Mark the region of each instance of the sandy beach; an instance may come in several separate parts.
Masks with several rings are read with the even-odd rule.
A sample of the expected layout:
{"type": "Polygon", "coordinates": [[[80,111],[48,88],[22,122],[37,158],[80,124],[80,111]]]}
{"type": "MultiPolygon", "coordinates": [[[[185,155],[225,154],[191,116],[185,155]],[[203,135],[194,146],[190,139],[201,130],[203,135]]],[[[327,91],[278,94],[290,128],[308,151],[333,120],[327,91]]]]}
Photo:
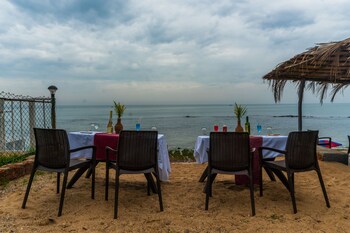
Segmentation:
{"type": "Polygon", "coordinates": [[[119,204],[119,216],[117,220],[113,220],[114,190],[114,183],[112,178],[110,185],[110,201],[104,201],[104,166],[100,164],[97,171],[95,201],[90,198],[91,181],[82,177],[71,190],[67,190],[62,217],[57,217],[59,196],[55,191],[55,174],[43,173],[37,175],[33,184],[26,209],[20,209],[29,176],[18,179],[1,188],[0,199],[0,232],[349,232],[350,226],[350,186],[349,182],[350,178],[349,167],[339,163],[324,162],[320,161],[322,172],[332,208],[326,208],[321,189],[315,172],[296,174],[296,197],[298,210],[298,214],[293,214],[291,200],[288,192],[280,182],[270,182],[264,172],[264,197],[259,197],[258,186],[255,187],[256,216],[252,217],[251,213],[248,188],[243,186],[235,186],[233,177],[228,175],[219,175],[213,186],[213,196],[210,200],[209,211],[204,211],[205,195],[202,191],[204,184],[197,181],[206,164],[186,163],[171,163],[172,171],[169,182],[162,182],[162,188],[164,207],[164,212],[160,212],[157,195],[147,196],[146,185],[143,175],[129,175],[121,176],[121,182],[119,204]]]}

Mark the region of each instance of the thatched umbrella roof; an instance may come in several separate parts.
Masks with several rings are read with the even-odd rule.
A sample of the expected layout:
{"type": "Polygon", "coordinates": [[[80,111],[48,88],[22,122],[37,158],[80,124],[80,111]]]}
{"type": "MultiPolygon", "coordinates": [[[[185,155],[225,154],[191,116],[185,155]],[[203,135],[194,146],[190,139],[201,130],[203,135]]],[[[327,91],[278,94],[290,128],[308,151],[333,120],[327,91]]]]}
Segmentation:
{"type": "MultiPolygon", "coordinates": [[[[294,57],[280,64],[273,70],[264,76],[263,77],[264,80],[268,80],[274,94],[275,102],[280,101],[285,85],[288,81],[295,82],[299,89],[299,117],[301,120],[301,104],[305,85],[315,93],[319,94],[321,103],[325,97],[328,89],[330,86],[332,89],[332,102],[336,94],[346,86],[350,84],[350,38],[337,42],[321,43],[294,57]]],[[[301,130],[301,123],[299,123],[299,130],[301,130]]]]}

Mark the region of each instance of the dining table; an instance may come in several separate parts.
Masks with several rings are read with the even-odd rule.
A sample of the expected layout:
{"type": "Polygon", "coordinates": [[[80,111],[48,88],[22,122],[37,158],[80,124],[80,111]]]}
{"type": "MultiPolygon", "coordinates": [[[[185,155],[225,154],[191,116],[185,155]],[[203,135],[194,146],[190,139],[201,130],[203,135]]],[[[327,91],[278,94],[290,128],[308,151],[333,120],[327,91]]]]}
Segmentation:
{"type": "MultiPolygon", "coordinates": [[[[250,147],[255,149],[252,162],[253,176],[253,184],[259,184],[260,169],[259,158],[259,147],[270,147],[275,148],[281,150],[285,150],[286,145],[288,136],[280,135],[250,135],[250,147]]],[[[194,157],[197,163],[202,164],[208,162],[208,153],[210,142],[210,136],[206,135],[202,135],[197,137],[195,144],[194,151],[194,157]]],[[[282,155],[281,154],[273,151],[263,150],[262,153],[262,159],[272,160],[277,157],[282,155]]],[[[241,175],[235,175],[235,183],[238,185],[248,184],[249,180],[247,176],[241,175]]],[[[202,182],[204,181],[207,175],[206,170],[202,174],[199,181],[202,182]]],[[[268,171],[267,171],[271,179],[273,175],[268,171]]]]}
{"type": "MultiPolygon", "coordinates": [[[[101,132],[87,131],[81,131],[77,132],[68,132],[68,138],[70,146],[70,149],[72,149],[89,145],[96,145],[96,162],[106,162],[106,146],[116,149],[118,144],[119,138],[119,134],[110,134],[101,132]]],[[[168,181],[171,171],[170,161],[168,152],[168,148],[165,136],[164,134],[158,134],[158,159],[159,177],[161,181],[168,181]]],[[[71,159],[91,159],[91,149],[86,150],[82,150],[77,152],[71,153],[71,159]]],[[[115,155],[111,155],[111,160],[115,160],[115,155]]],[[[69,186],[74,185],[70,182],[69,186]]]]}

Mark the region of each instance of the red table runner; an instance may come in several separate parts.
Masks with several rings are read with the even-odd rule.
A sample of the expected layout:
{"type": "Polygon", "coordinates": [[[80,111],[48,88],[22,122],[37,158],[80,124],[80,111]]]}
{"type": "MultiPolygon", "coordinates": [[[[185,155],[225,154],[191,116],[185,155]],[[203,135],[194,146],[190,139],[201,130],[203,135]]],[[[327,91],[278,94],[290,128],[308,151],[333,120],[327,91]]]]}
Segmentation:
{"type": "MultiPolygon", "coordinates": [[[[119,134],[118,134],[97,133],[94,136],[94,144],[96,147],[96,160],[99,161],[105,161],[106,159],[106,151],[105,147],[108,146],[114,149],[116,149],[118,144],[119,138],[119,134]]],[[[110,160],[115,160],[115,154],[114,153],[110,154],[110,160]]]]}
{"type": "MultiPolygon", "coordinates": [[[[250,136],[250,146],[251,148],[255,148],[255,150],[252,163],[253,175],[253,183],[255,184],[259,184],[259,174],[260,176],[259,168],[260,170],[259,161],[259,149],[262,145],[262,141],[263,141],[262,137],[256,136],[250,136]]],[[[242,185],[249,184],[249,179],[247,176],[243,175],[235,175],[235,183],[238,185],[242,185]]]]}

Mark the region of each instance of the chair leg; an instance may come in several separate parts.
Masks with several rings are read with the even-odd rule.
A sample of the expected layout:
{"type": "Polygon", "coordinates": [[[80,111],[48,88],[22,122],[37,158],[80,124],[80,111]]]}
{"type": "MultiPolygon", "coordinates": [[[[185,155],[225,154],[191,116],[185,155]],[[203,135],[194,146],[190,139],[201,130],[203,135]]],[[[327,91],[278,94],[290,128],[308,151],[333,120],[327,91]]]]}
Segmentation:
{"type": "Polygon", "coordinates": [[[254,186],[252,174],[252,172],[251,170],[249,174],[250,190],[250,194],[251,204],[252,212],[252,216],[255,216],[255,207],[254,192],[254,186]]]}
{"type": "Polygon", "coordinates": [[[108,200],[108,196],[109,182],[109,164],[110,163],[106,162],[106,168],[105,183],[105,198],[106,202],[108,200]]]}
{"type": "Polygon", "coordinates": [[[289,189],[292,201],[293,209],[294,214],[297,213],[297,209],[296,204],[294,188],[294,173],[290,172],[288,172],[288,177],[289,189]]]}
{"type": "MultiPolygon", "coordinates": [[[[217,175],[217,173],[213,174],[211,176],[210,183],[211,181],[210,186],[211,188],[212,186],[212,185],[217,175]]],[[[212,190],[210,187],[210,197],[212,197],[212,190]]]]}
{"type": "Polygon", "coordinates": [[[211,193],[211,187],[212,189],[211,184],[212,184],[211,179],[211,175],[209,175],[207,176],[206,189],[205,187],[206,193],[205,209],[206,210],[208,210],[209,204],[209,197],[211,193]]]}
{"type": "Polygon", "coordinates": [[[62,214],[62,211],[63,207],[65,194],[67,183],[68,176],[68,172],[67,170],[64,174],[62,189],[60,201],[58,215],[59,218],[62,214]]]}
{"type": "Polygon", "coordinates": [[[163,211],[163,204],[162,199],[161,188],[159,176],[159,174],[157,171],[156,177],[157,187],[159,202],[160,207],[160,211],[163,211]]]}
{"type": "Polygon", "coordinates": [[[317,172],[320,183],[322,189],[326,204],[327,207],[330,208],[330,205],[328,197],[325,186],[323,180],[321,173],[321,171],[317,169],[316,172],[317,172]]]}
{"type": "Polygon", "coordinates": [[[58,172],[57,175],[57,195],[60,191],[60,172],[58,172]]]}
{"type": "Polygon", "coordinates": [[[27,200],[28,198],[32,183],[36,170],[36,166],[35,168],[34,166],[31,172],[30,178],[28,182],[26,191],[24,199],[22,204],[22,208],[25,209],[27,200]]]}
{"type": "Polygon", "coordinates": [[[116,168],[115,184],[115,196],[114,211],[114,219],[117,219],[118,211],[118,204],[119,188],[119,170],[117,169],[116,168]]]}

